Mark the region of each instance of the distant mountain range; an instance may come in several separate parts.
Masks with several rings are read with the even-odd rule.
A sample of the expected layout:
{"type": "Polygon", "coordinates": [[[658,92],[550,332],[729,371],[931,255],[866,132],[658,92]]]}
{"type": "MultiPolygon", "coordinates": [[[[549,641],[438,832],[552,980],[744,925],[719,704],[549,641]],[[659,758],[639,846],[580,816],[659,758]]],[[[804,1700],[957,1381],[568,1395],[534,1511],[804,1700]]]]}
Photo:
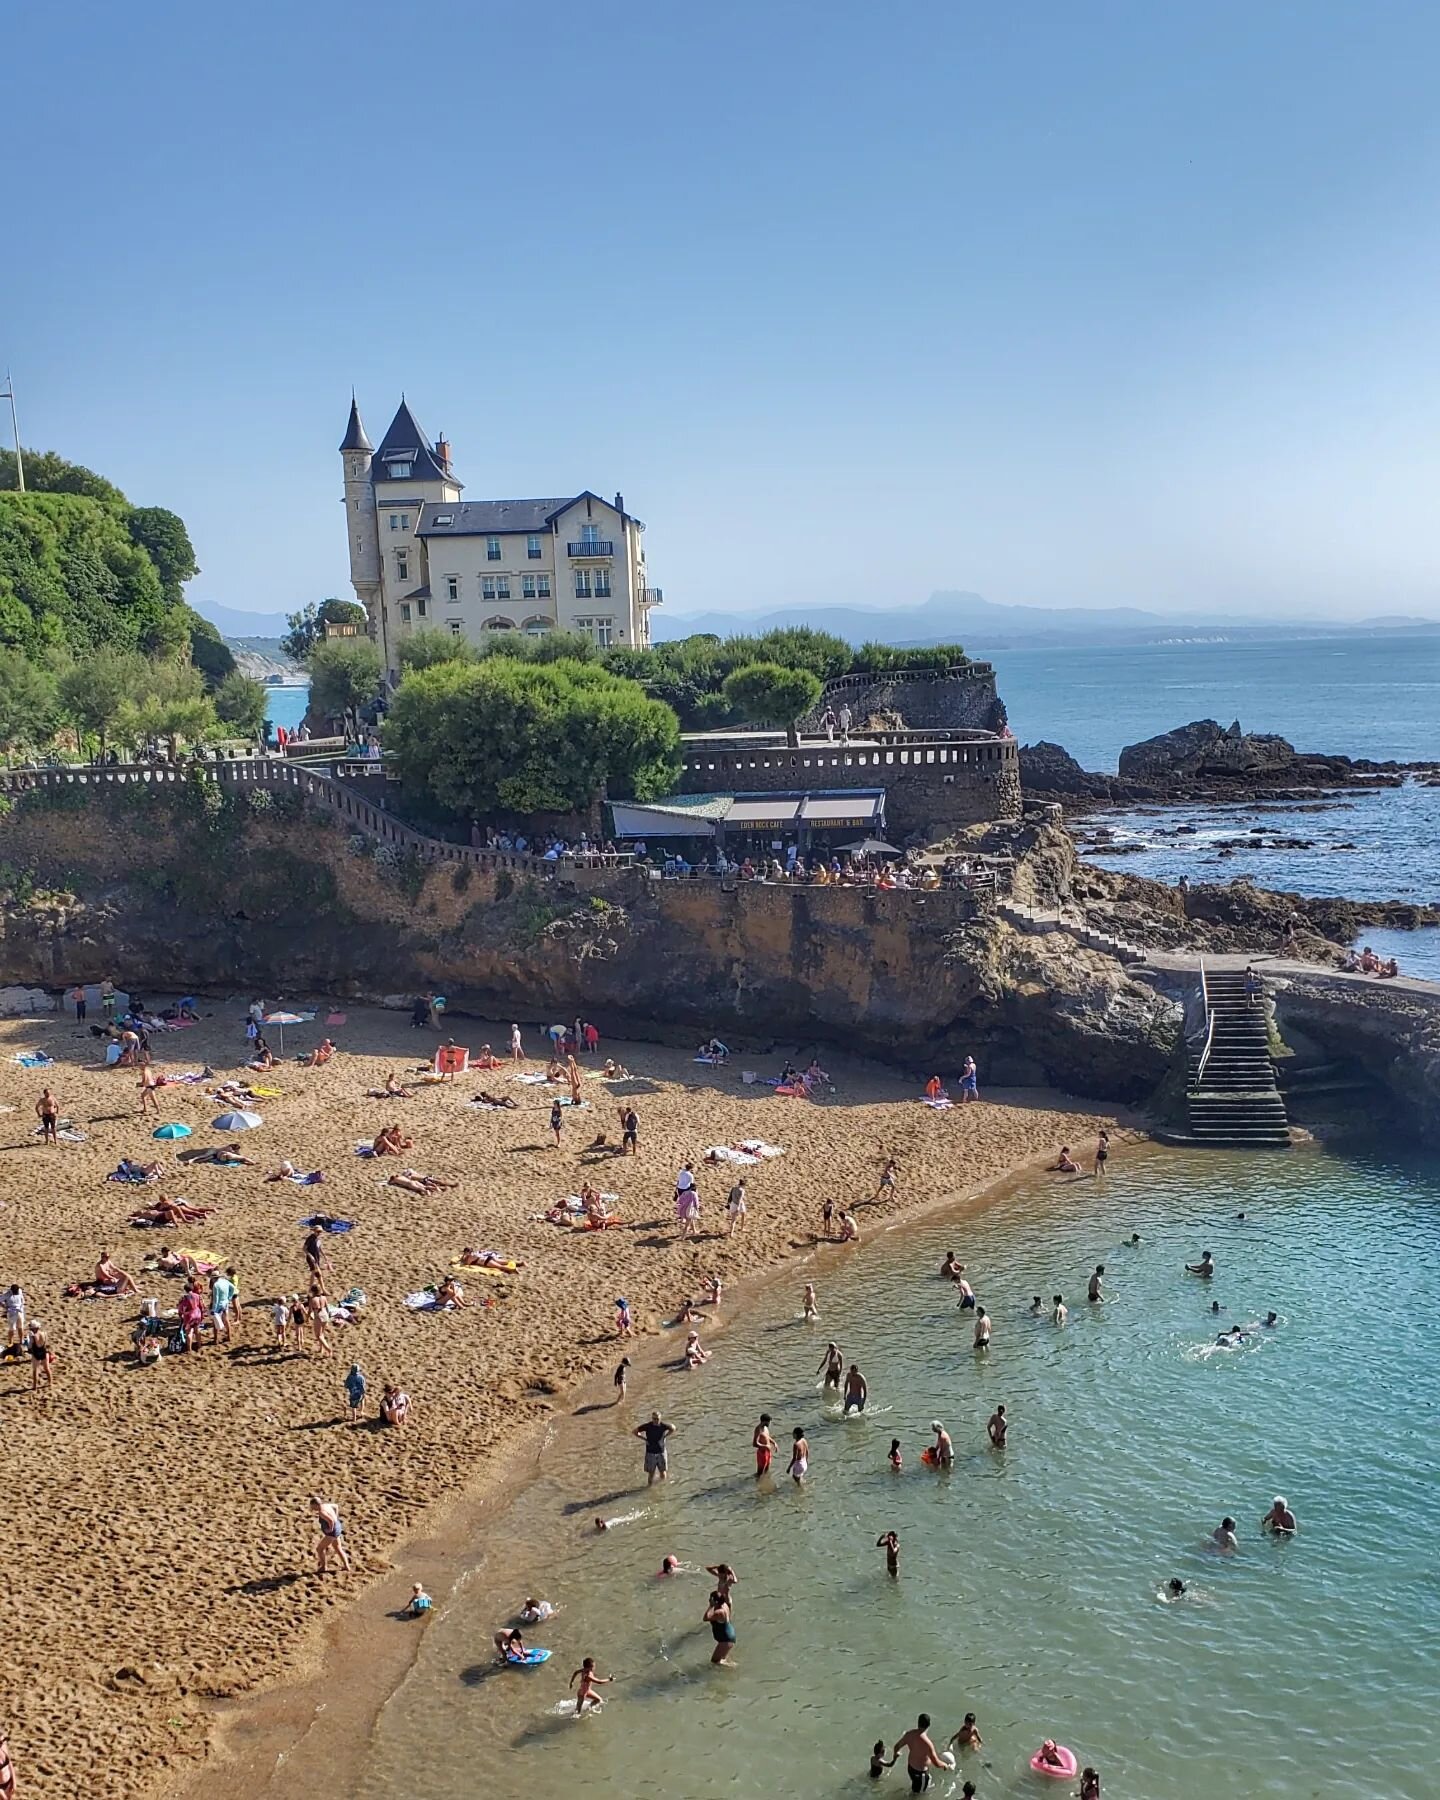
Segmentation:
{"type": "Polygon", "coordinates": [[[215,625],[224,638],[253,639],[258,638],[279,640],[289,630],[285,612],[247,612],[207,600],[191,598],[189,602],[196,612],[215,625]]]}
{"type": "Polygon", "coordinates": [[[1357,622],[1314,620],[1255,620],[1220,614],[1161,615],[1134,608],[1056,608],[994,603],[975,593],[948,591],[934,593],[925,603],[891,608],[804,607],[757,614],[705,613],[688,616],[652,613],[652,629],[657,640],[672,640],[703,632],[727,636],[800,624],[831,632],[855,644],[875,640],[899,646],[958,641],[975,655],[1026,647],[1144,644],[1196,637],[1239,639],[1288,639],[1340,633],[1393,632],[1440,634],[1440,620],[1391,614],[1357,622]]]}

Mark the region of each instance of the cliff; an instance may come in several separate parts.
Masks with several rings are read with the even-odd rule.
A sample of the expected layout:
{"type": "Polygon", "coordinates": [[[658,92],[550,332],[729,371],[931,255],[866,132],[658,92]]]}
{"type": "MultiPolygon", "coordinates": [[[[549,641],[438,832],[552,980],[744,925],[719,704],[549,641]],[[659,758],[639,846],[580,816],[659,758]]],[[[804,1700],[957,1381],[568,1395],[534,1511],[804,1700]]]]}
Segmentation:
{"type": "MultiPolygon", "coordinates": [[[[742,1042],[837,1040],[927,1073],[973,1052],[993,1083],[1052,1082],[1078,1093],[1136,1101],[1161,1080],[1174,1046],[1177,1014],[1113,962],[1068,941],[1026,938],[960,891],[921,893],[660,882],[633,870],[577,884],[426,860],[412,848],[376,841],[285,793],[239,792],[188,781],[165,790],[43,790],[16,800],[0,831],[7,894],[0,918],[0,981],[50,985],[111,972],[154,989],[374,998],[437,986],[459,1012],[565,1017],[584,1007],[618,1029],[720,1030],[742,1042]]],[[[1053,881],[1066,879],[1074,848],[1046,844],[1053,881]]]]}

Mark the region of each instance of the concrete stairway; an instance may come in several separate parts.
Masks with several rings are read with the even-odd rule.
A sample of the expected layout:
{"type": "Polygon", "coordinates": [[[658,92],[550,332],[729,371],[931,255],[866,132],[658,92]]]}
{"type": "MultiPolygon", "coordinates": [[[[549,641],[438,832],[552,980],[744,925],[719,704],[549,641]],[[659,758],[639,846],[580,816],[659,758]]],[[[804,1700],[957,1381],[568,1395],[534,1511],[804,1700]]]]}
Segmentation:
{"type": "Polygon", "coordinates": [[[1083,918],[1060,912],[1037,910],[1007,899],[997,901],[996,912],[1017,930],[1034,935],[1044,935],[1057,932],[1066,933],[1079,943],[1108,955],[1124,964],[1142,963],[1147,960],[1147,951],[1112,934],[1103,932],[1089,925],[1083,918]]]}
{"type": "Polygon", "coordinates": [[[1287,1115],[1268,1048],[1267,1012],[1263,995],[1252,1001],[1246,997],[1244,971],[1206,971],[1205,984],[1209,1010],[1207,1042],[1194,1046],[1189,1053],[1186,1096],[1190,1135],[1193,1142],[1220,1147],[1258,1148],[1287,1147],[1291,1142],[1287,1115]]]}

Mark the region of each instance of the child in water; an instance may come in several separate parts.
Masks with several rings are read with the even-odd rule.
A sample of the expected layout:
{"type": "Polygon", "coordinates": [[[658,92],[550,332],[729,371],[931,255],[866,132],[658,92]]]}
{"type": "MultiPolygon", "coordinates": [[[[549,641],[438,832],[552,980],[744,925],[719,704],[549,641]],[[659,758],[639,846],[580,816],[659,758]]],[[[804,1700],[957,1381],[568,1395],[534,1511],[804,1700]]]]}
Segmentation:
{"type": "Polygon", "coordinates": [[[887,1759],[885,1758],[885,1743],[881,1740],[876,1742],[872,1749],[869,1768],[870,1779],[878,1779],[888,1768],[892,1767],[897,1759],[898,1751],[887,1759]]]}
{"type": "Polygon", "coordinates": [[[901,1441],[897,1438],[893,1438],[888,1455],[889,1466],[896,1472],[900,1472],[902,1468],[901,1441]]]}

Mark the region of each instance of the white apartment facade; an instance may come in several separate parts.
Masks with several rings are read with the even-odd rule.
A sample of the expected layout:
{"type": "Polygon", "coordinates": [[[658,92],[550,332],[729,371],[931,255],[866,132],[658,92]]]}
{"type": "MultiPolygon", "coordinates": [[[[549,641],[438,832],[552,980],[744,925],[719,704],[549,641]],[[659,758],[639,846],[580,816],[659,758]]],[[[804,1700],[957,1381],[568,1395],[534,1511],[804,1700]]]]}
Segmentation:
{"type": "Polygon", "coordinates": [[[495,632],[574,630],[601,646],[645,647],[650,643],[649,610],[661,594],[648,586],[642,522],[627,512],[620,493],[609,502],[589,490],[573,496],[522,500],[464,501],[444,437],[429,442],[404,400],[377,450],[371,446],[353,399],[342,454],[352,584],[367,613],[390,680],[399,679],[399,646],[410,632],[439,629],[479,643],[495,632]]]}

